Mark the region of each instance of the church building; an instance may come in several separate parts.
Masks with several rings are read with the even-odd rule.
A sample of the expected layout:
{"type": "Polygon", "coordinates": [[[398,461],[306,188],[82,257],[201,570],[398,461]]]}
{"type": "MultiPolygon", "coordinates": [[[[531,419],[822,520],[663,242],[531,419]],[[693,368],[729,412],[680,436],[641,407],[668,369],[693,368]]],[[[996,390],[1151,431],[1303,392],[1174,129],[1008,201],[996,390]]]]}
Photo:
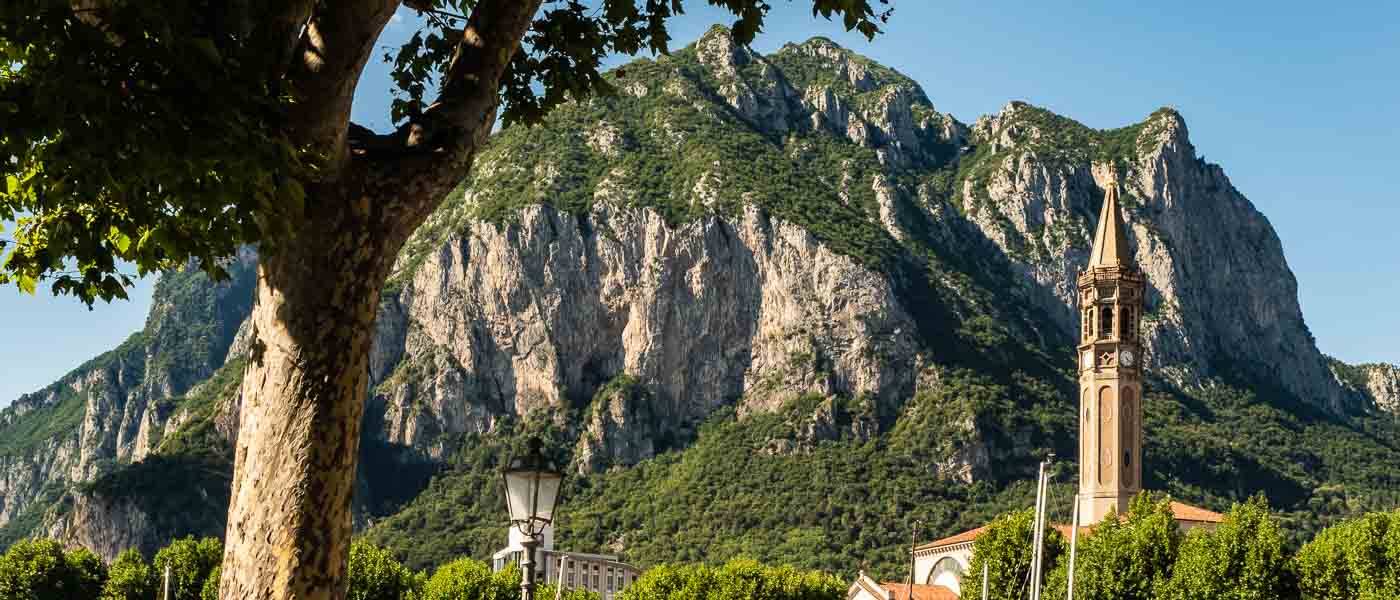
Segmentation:
{"type": "MultiPolygon", "coordinates": [[[[1107,188],[1087,268],[1077,278],[1081,317],[1081,339],[1077,349],[1079,377],[1079,484],[1076,496],[1082,527],[1091,527],[1111,513],[1126,514],[1130,502],[1142,489],[1142,392],[1143,366],[1139,332],[1145,293],[1145,280],[1128,246],[1116,182],[1107,188]]],[[[961,594],[961,583],[971,561],[974,541],[986,528],[980,527],[915,547],[913,560],[915,588],[944,588],[956,596],[961,594]]],[[[1181,528],[1214,527],[1223,520],[1222,514],[1172,501],[1171,509],[1181,528]]],[[[848,594],[850,600],[865,596],[858,580],[848,594]]],[[[1051,525],[1068,538],[1070,525],[1051,525]]]]}

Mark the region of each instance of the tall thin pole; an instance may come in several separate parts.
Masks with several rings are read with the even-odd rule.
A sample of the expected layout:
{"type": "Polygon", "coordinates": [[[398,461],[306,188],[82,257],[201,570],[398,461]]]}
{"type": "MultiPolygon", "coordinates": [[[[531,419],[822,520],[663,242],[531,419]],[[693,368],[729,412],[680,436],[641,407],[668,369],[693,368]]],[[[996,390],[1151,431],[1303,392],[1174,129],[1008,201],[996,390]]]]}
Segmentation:
{"type": "Polygon", "coordinates": [[[535,580],[534,564],[535,560],[535,550],[539,543],[535,536],[527,534],[521,544],[523,549],[521,565],[522,571],[522,578],[521,587],[523,600],[534,600],[535,580]]]}
{"type": "Polygon", "coordinates": [[[1038,508],[1036,517],[1034,559],[1034,563],[1032,571],[1032,580],[1031,599],[1040,600],[1041,584],[1043,577],[1043,571],[1045,523],[1048,510],[1048,487],[1050,476],[1048,469],[1055,455],[1051,454],[1041,463],[1038,499],[1038,508]]]}
{"type": "Polygon", "coordinates": [[[1037,592],[1035,584],[1040,561],[1040,556],[1042,545],[1040,523],[1041,525],[1041,512],[1043,508],[1044,488],[1044,476],[1045,464],[1042,460],[1039,466],[1037,482],[1037,492],[1033,519],[1032,542],[1032,553],[1030,569],[1028,576],[1029,598],[1033,600],[1037,600],[1037,592]]]}
{"type": "Polygon", "coordinates": [[[982,579],[982,600],[988,600],[989,584],[988,578],[989,572],[989,563],[985,562],[984,561],[982,579]]]}
{"type": "Polygon", "coordinates": [[[911,533],[910,565],[908,595],[909,600],[913,600],[913,587],[915,583],[915,571],[916,567],[915,554],[916,540],[922,520],[915,520],[911,533]]]}
{"type": "Polygon", "coordinates": [[[561,553],[559,557],[559,564],[557,569],[555,582],[556,588],[556,600],[561,600],[562,596],[564,583],[565,555],[561,553]]]}
{"type": "Polygon", "coordinates": [[[164,570],[163,585],[163,600],[170,600],[171,596],[171,579],[172,569],[171,565],[167,563],[164,570]]]}
{"type": "Polygon", "coordinates": [[[1074,579],[1076,559],[1077,534],[1079,527],[1079,505],[1078,496],[1076,496],[1074,504],[1071,528],[1071,537],[1070,554],[1068,568],[1067,591],[1067,600],[1073,600],[1074,594],[1074,579]]]}

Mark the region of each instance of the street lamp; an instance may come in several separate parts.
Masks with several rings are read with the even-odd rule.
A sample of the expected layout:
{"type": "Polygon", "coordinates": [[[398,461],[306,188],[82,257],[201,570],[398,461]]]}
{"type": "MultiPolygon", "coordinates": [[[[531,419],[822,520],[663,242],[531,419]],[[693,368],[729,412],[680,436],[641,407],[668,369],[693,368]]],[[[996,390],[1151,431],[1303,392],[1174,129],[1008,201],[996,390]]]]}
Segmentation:
{"type": "Polygon", "coordinates": [[[523,600],[533,600],[535,583],[534,560],[535,549],[539,544],[539,536],[551,522],[563,476],[562,472],[542,453],[540,440],[532,437],[529,441],[529,451],[523,456],[514,457],[503,472],[509,514],[512,524],[525,536],[522,545],[524,550],[521,565],[523,571],[521,587],[523,600]]]}

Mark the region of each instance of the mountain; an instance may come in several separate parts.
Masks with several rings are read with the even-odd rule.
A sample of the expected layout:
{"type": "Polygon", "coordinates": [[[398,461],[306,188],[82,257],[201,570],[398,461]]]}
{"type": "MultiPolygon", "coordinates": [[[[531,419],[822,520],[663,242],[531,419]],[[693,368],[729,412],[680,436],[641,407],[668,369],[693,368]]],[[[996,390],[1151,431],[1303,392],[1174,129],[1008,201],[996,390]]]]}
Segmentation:
{"type": "MultiPolygon", "coordinates": [[[[909,523],[919,517],[933,535],[979,524],[995,512],[1030,502],[1030,478],[1043,452],[1075,457],[1074,351],[1078,322],[1072,278],[1084,264],[1106,181],[1121,180],[1131,247],[1150,284],[1143,335],[1150,375],[1145,419],[1147,486],[1217,510],[1256,492],[1266,492],[1298,538],[1341,516],[1381,506],[1400,489],[1400,371],[1389,365],[1346,365],[1320,354],[1298,308],[1296,286],[1272,227],[1217,167],[1196,155],[1182,116],[1166,108],[1129,127],[1100,131],[1020,101],[969,125],[936,110],[918,83],[820,37],[761,56],[717,28],[672,56],[633,62],[608,74],[617,94],[562,106],[541,125],[500,131],[465,180],[406,246],[384,291],[373,354],[357,501],[358,527],[418,567],[466,552],[482,558],[505,540],[497,472],[504,457],[526,434],[542,436],[571,473],[558,536],[565,546],[619,553],[645,566],[667,560],[722,560],[738,554],[848,572],[865,562],[873,572],[897,573],[909,523]]],[[[163,275],[147,327],[126,343],[0,413],[0,544],[38,531],[86,545],[109,557],[130,544],[149,550],[173,535],[221,533],[244,349],[254,253],[238,256],[232,280],[214,284],[192,270],[163,275]]],[[[1062,463],[1056,498],[1072,494],[1073,464],[1062,463]]]]}

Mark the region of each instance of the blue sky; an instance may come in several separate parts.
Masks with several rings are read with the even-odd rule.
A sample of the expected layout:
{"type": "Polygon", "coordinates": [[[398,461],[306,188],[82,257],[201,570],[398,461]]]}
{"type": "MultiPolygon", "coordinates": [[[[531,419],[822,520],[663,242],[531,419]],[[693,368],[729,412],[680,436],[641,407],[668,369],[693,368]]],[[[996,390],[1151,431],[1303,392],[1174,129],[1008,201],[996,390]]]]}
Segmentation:
{"type": "MultiPolygon", "coordinates": [[[[1280,2],[1144,3],[942,2],[895,0],[896,17],[874,43],[841,31],[839,25],[813,19],[801,0],[777,3],[766,30],[753,45],[761,52],[821,34],[918,80],[937,108],[968,123],[1014,99],[1030,101],[1100,129],[1138,122],[1158,107],[1173,106],[1185,116],[1197,151],[1223,167],[1235,185],[1273,222],[1297,280],[1305,317],[1322,350],[1350,362],[1381,361],[1400,363],[1400,266],[1393,233],[1400,219],[1400,74],[1400,3],[1302,3],[1280,2]]],[[[83,361],[114,346],[143,325],[153,283],[147,279],[132,292],[132,300],[89,310],[72,299],[20,295],[12,288],[0,289],[0,310],[5,326],[0,360],[0,404],[47,384],[83,361]]],[[[360,82],[355,120],[380,131],[387,127],[387,68],[372,62],[360,82]]],[[[677,46],[687,44],[713,23],[730,21],[722,13],[692,0],[690,12],[672,22],[677,46]]],[[[380,43],[391,44],[408,36],[411,18],[392,23],[380,43]]]]}

